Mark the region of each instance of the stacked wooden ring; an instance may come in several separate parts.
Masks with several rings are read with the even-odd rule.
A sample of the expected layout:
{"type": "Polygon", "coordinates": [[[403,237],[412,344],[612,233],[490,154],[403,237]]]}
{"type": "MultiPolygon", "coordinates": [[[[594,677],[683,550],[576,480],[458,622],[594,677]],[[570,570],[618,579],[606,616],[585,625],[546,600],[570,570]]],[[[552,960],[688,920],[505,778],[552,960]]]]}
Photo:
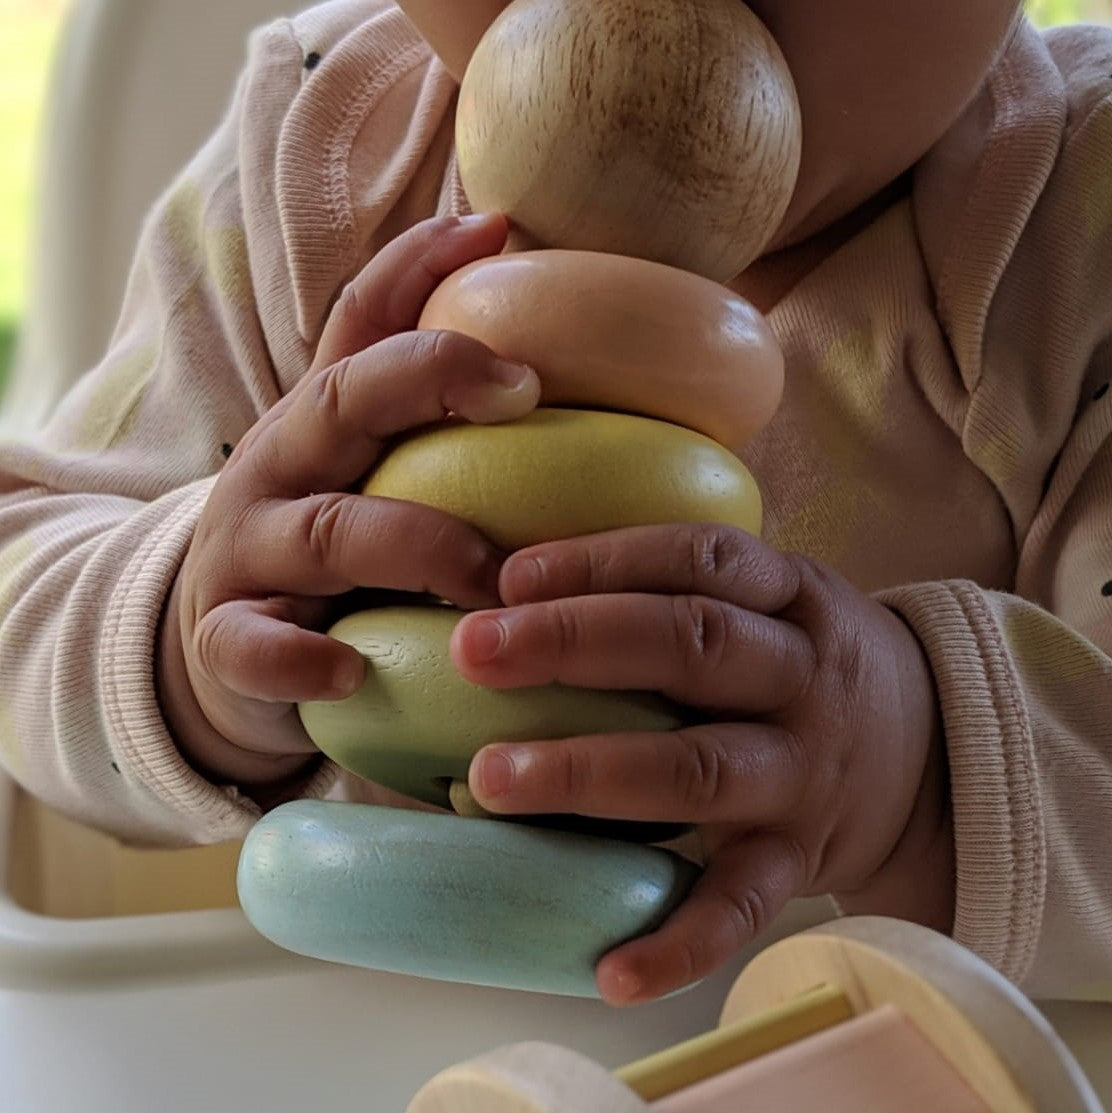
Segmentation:
{"type": "MultiPolygon", "coordinates": [[[[735,452],[774,414],[784,382],[781,356],[758,313],[722,284],[743,270],[771,239],[790,200],[800,155],[798,105],[784,61],[764,26],[736,0],[515,0],[489,25],[471,56],[468,10],[494,15],[490,0],[459,3],[462,43],[442,27],[443,5],[402,4],[448,59],[466,63],[457,113],[457,146],[462,182],[475,209],[508,213],[520,250],[473,264],[450,277],[429,299],[420,326],[459,330],[538,370],[542,404],[529,418],[495,427],[448,422],[402,440],[379,462],[364,493],[426,503],[469,520],[505,550],[626,526],[674,522],[716,522],[759,533],[761,498],[735,452]]],[[[559,816],[538,825],[306,800],[279,808],[257,825],[245,844],[238,875],[241,904],[259,931],[289,949],[327,959],[405,973],[569,994],[594,995],[593,966],[607,949],[656,927],[684,896],[698,871],[677,854],[644,844],[669,833],[648,825],[587,825],[559,816]]],[[[367,682],[350,700],[301,706],[303,725],[322,751],[352,772],[426,803],[472,812],[465,787],[470,758],[487,743],[678,727],[684,713],[655,694],[548,687],[496,692],[464,682],[449,661],[448,642],[461,612],[436,601],[351,613],[330,634],[357,647],[367,660],[367,682]]]]}

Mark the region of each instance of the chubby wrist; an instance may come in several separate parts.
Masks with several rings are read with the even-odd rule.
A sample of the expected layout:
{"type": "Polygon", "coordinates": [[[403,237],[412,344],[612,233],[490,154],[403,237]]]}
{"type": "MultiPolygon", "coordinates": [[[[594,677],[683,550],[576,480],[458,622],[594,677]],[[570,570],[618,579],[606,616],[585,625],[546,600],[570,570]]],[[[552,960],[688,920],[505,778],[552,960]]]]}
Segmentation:
{"type": "Polygon", "coordinates": [[[903,832],[890,854],[864,885],[853,890],[832,893],[842,910],[849,915],[881,915],[919,923],[948,935],[953,932],[956,898],[956,868],[954,832],[947,753],[941,723],[937,721],[916,801],[903,832]]]}
{"type": "Polygon", "coordinates": [[[234,786],[262,806],[269,806],[292,794],[291,787],[303,783],[323,759],[316,753],[272,753],[249,750],[230,741],[210,723],[199,703],[189,679],[182,642],[179,614],[180,596],[179,584],[176,580],[161,617],[156,643],[155,670],[156,693],[168,731],[183,759],[198,773],[214,784],[234,786]]]}

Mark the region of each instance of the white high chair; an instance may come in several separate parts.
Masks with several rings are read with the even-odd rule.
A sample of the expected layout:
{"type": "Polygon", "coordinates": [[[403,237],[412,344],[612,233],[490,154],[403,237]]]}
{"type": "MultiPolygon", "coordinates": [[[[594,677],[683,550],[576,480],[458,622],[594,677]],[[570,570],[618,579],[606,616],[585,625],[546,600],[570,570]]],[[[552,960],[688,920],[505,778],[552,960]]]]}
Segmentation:
{"type": "MultiPolygon", "coordinates": [[[[399,1112],[422,1083],[441,1068],[507,1043],[536,1038],[561,1043],[612,1067],[712,1027],[744,957],[689,994],[621,1015],[593,1002],[453,985],[329,966],[280,952],[255,935],[234,905],[235,846],[171,852],[132,851],[54,815],[0,778],[0,1109],[36,1113],[80,1108],[88,1113],[190,1113],[201,1108],[273,1113],[399,1112]]],[[[56,401],[38,368],[60,368],[68,384],[96,361],[112,328],[142,213],[219,118],[242,58],[246,30],[287,9],[279,0],[75,0],[58,53],[47,114],[29,310],[0,427],[19,431],[40,422],[56,401]]],[[[1052,1002],[1044,1008],[1110,1106],[1112,1098],[1112,1005],[1052,1002]]],[[[828,904],[817,901],[793,904],[777,926],[778,937],[827,918],[828,904]]]]}
{"type": "Polygon", "coordinates": [[[12,385],[3,410],[8,429],[41,419],[54,403],[36,369],[45,366],[63,370],[66,383],[100,359],[119,310],[124,284],[143,213],[219,120],[230,97],[232,82],[245,57],[245,36],[251,28],[296,8],[298,0],[244,0],[179,3],[165,0],[71,0],[55,58],[43,122],[27,315],[21,331],[12,385]]]}

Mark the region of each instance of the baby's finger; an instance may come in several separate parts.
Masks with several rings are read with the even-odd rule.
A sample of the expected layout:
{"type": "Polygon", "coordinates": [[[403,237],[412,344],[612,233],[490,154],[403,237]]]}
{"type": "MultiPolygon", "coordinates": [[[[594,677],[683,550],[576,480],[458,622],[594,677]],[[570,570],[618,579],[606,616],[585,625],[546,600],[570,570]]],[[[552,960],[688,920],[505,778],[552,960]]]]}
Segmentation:
{"type": "Polygon", "coordinates": [[[816,659],[808,636],[794,625],[703,596],[631,595],[593,595],[470,614],[460,620],[450,646],[457,669],[469,681],[492,687],[523,687],[553,683],[584,687],[659,691],[682,703],[706,709],[749,715],[774,712],[789,705],[807,687],[816,659]]]}
{"type": "Polygon", "coordinates": [[[652,1000],[704,978],[768,928],[790,898],[803,890],[805,882],[805,862],[800,850],[776,833],[760,833],[724,847],[716,854],[686,900],[657,931],[623,945],[603,957],[596,969],[596,981],[602,998],[612,1005],[630,1005],[652,1000]]]}
{"type": "Polygon", "coordinates": [[[502,597],[509,605],[579,595],[625,592],[704,595],[764,614],[774,614],[788,606],[800,588],[800,575],[791,557],[781,553],[741,529],[711,524],[695,525],[678,524],[635,527],[552,542],[519,551],[504,564],[500,585],[502,597]]]}
{"type": "Polygon", "coordinates": [[[245,479],[258,498],[273,495],[298,498],[316,491],[345,489],[368,472],[381,451],[385,439],[413,428],[442,420],[450,411],[469,421],[487,423],[511,420],[532,411],[540,397],[540,383],[534,371],[524,365],[499,359],[483,344],[457,333],[423,330],[399,335],[353,355],[306,379],[254,427],[249,451],[234,455],[226,468],[248,469],[245,479]]]}
{"type": "Polygon", "coordinates": [[[635,821],[685,824],[732,823],[754,828],[785,823],[796,813],[809,785],[808,757],[793,736],[781,728],[764,724],[706,723],[671,731],[585,736],[531,743],[489,745],[480,751],[469,766],[469,786],[478,803],[498,814],[571,814],[635,821]]]}
{"type": "Polygon", "coordinates": [[[305,700],[338,700],[353,694],[363,680],[365,667],[362,656],[352,647],[296,624],[287,617],[288,609],[282,599],[263,600],[236,600],[219,606],[203,615],[192,632],[197,662],[207,675],[238,696],[266,702],[293,703],[305,700]]]}
{"type": "Polygon", "coordinates": [[[464,608],[486,607],[497,603],[497,575],[503,555],[476,528],[441,510],[404,501],[331,492],[294,501],[270,500],[254,504],[235,533],[222,589],[231,595],[266,592],[308,596],[336,595],[361,586],[433,594],[464,608]]]}
{"type": "Polygon", "coordinates": [[[345,287],[332,309],[320,340],[311,370],[315,372],[371,346],[392,335],[415,328],[428,297],[442,281],[459,268],[475,260],[501,252],[509,228],[505,217],[497,213],[460,218],[435,218],[416,225],[382,248],[368,265],[345,287]]]}

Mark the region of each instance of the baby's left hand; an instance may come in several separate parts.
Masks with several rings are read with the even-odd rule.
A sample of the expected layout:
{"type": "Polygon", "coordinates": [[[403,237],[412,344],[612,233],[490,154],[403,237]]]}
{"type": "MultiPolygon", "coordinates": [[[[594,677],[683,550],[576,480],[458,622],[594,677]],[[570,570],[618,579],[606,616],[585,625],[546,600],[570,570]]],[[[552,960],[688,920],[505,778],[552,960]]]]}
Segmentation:
{"type": "Polygon", "coordinates": [[[698,711],[700,722],[673,732],[592,736],[529,744],[488,746],[471,763],[470,786],[479,803],[498,813],[557,813],[698,824],[706,852],[706,871],[683,905],[656,932],[617,948],[601,961],[596,974],[603,998],[620,1005],[651,999],[704,976],[766,928],[792,896],[834,893],[847,911],[897,915],[949,930],[953,912],[953,857],[944,747],[932,674],[915,635],[898,616],[815,560],[778,552],[740,529],[676,525],[633,528],[536,546],[507,558],[499,582],[506,609],[472,613],[457,626],[452,652],[459,671],[474,683],[509,688],[558,682],[582,687],[655,690],[698,711]]]}

